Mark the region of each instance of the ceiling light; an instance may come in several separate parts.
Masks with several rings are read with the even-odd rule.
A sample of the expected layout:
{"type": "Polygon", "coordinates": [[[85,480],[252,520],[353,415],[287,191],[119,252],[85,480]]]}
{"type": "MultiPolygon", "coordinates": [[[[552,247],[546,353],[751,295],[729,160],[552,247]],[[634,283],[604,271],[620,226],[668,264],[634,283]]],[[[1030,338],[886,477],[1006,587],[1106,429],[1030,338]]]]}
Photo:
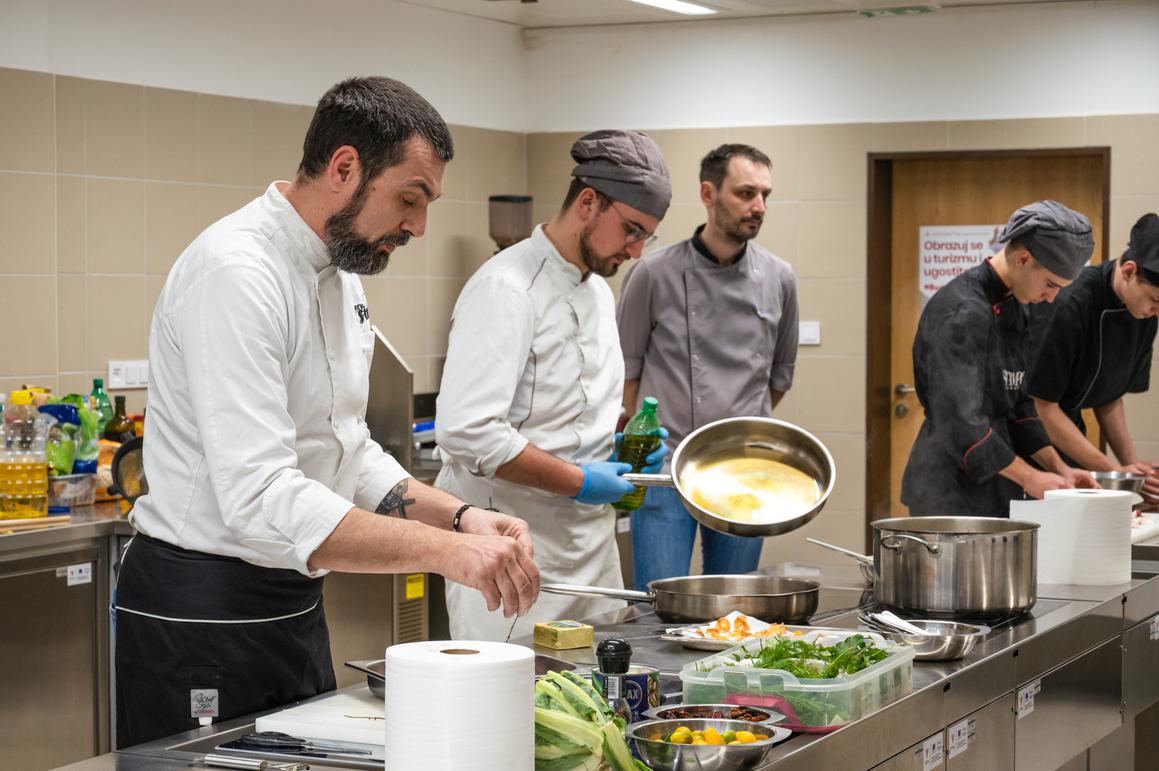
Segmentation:
{"type": "Polygon", "coordinates": [[[682,0],[631,0],[629,1],[676,13],[687,15],[708,15],[717,14],[716,10],[682,0]]]}

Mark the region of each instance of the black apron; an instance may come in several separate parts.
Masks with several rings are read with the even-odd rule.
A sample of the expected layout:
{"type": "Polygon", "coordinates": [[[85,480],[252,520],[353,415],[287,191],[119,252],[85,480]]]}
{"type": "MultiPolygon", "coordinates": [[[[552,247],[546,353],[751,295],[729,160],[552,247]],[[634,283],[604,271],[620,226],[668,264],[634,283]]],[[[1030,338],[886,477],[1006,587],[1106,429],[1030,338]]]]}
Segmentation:
{"type": "Polygon", "coordinates": [[[1023,497],[1022,489],[997,473],[1019,457],[1027,458],[1050,443],[1029,396],[1023,390],[1029,339],[1026,309],[1012,296],[988,261],[961,274],[934,295],[922,313],[913,347],[916,394],[926,412],[903,475],[901,499],[912,515],[1009,516],[1009,500],[1023,497]]]}
{"type": "Polygon", "coordinates": [[[122,561],[114,602],[117,747],[125,748],[199,727],[201,717],[216,722],[274,708],[336,688],[322,601],[323,582],[290,570],[257,567],[238,559],[186,550],[139,533],[133,538],[122,561]]]}

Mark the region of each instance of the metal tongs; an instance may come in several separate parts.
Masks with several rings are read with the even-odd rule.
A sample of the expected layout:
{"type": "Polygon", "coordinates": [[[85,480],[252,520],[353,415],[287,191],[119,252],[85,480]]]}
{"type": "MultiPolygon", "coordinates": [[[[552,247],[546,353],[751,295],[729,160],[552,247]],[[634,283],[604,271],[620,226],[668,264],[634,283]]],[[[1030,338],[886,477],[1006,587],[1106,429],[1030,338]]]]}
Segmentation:
{"type": "Polygon", "coordinates": [[[931,632],[914,625],[899,617],[891,611],[887,611],[865,613],[865,615],[870,622],[878,626],[885,627],[890,630],[899,632],[910,635],[929,636],[931,632]]]}

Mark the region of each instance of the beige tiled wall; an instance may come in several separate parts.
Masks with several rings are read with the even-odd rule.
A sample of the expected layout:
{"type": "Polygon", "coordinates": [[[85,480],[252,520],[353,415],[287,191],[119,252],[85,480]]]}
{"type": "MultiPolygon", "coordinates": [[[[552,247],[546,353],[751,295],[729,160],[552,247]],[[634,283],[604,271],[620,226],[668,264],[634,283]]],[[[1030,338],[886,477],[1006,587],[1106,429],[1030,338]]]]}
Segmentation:
{"type": "MultiPolygon", "coordinates": [[[[873,298],[866,297],[866,157],[869,152],[1107,145],[1112,148],[1111,213],[1112,255],[1125,246],[1131,225],[1142,213],[1159,210],[1159,115],[1051,119],[762,127],[650,131],[662,149],[673,177],[673,206],[660,228],[659,248],[687,237],[704,219],[703,207],[697,202],[697,173],[701,156],[722,142],[745,142],[763,149],[773,160],[773,192],[759,242],[790,262],[798,274],[802,318],[822,321],[823,345],[800,348],[795,384],[776,413],[816,433],[834,453],[838,468],[838,483],[829,504],[819,517],[797,532],[765,541],[764,564],[789,560],[849,565],[847,560],[802,542],[807,534],[858,550],[864,545],[866,310],[873,298]]],[[[537,200],[537,217],[548,217],[567,188],[568,152],[574,133],[546,133],[527,136],[528,187],[537,200]]],[[[1152,394],[1129,398],[1128,413],[1143,456],[1159,460],[1159,382],[1152,394]]],[[[618,289],[622,275],[611,282],[618,289]]]]}
{"type": "MultiPolygon", "coordinates": [[[[0,390],[36,383],[64,392],[91,390],[91,378],[105,375],[107,360],[146,358],[148,328],[153,307],[171,264],[202,228],[259,195],[270,181],[294,175],[312,108],[0,68],[0,328],[0,390]]],[[[451,308],[466,278],[495,250],[487,232],[487,196],[525,192],[524,135],[516,133],[452,126],[458,154],[447,171],[443,198],[432,207],[427,234],[396,253],[385,275],[364,279],[373,318],[404,354],[415,371],[416,390],[437,389],[451,308]]],[[[144,405],[144,390],[126,391],[131,411],[144,405]]]]}

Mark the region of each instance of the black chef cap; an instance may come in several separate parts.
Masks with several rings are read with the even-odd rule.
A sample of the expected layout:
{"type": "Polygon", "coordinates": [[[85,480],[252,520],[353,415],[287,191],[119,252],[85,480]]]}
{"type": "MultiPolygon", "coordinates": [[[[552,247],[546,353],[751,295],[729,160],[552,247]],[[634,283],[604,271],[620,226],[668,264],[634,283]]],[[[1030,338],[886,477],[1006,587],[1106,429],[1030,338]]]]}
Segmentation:
{"type": "Polygon", "coordinates": [[[617,130],[599,130],[580,137],[571,148],[571,155],[577,164],[570,174],[596,190],[647,215],[660,219],[664,217],[671,199],[671,186],[667,167],[658,147],[650,137],[640,132],[617,130]]]}
{"type": "Polygon", "coordinates": [[[1076,278],[1093,253],[1094,243],[1090,221],[1083,215],[1053,200],[1043,200],[1022,207],[1013,214],[998,237],[999,242],[1018,240],[1042,266],[1056,275],[1069,280],[1076,278]]]}
{"type": "Polygon", "coordinates": [[[1123,256],[1123,261],[1134,261],[1145,279],[1152,284],[1159,286],[1159,216],[1154,213],[1148,213],[1139,219],[1132,228],[1129,245],[1123,256]]]}

